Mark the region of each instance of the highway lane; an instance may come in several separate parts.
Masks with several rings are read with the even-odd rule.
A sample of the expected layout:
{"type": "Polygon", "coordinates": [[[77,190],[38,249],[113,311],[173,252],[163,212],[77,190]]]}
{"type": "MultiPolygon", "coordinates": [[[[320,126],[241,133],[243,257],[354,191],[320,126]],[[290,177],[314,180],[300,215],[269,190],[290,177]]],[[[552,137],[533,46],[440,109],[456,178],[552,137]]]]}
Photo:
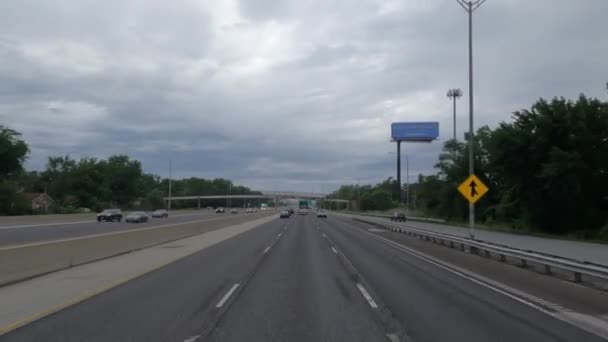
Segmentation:
{"type": "Polygon", "coordinates": [[[295,224],[288,230],[280,243],[270,251],[268,259],[260,266],[213,333],[211,337],[205,340],[218,342],[263,341],[363,341],[386,341],[386,332],[376,319],[375,314],[358,289],[357,284],[345,269],[327,242],[316,229],[310,216],[297,216],[295,220],[295,224]]]}
{"type": "Polygon", "coordinates": [[[391,247],[371,237],[364,231],[351,225],[347,220],[331,216],[327,220],[317,219],[311,215],[275,220],[73,306],[0,337],[0,341],[243,341],[387,341],[387,335],[400,337],[402,341],[602,341],[596,337],[501,294],[391,247]]]}
{"type": "MultiPolygon", "coordinates": [[[[18,227],[8,229],[0,227],[0,246],[20,244],[84,236],[89,235],[113,232],[129,229],[138,229],[173,223],[177,223],[188,222],[207,219],[213,219],[217,217],[224,217],[236,214],[216,214],[211,211],[200,211],[202,212],[177,215],[172,215],[167,218],[149,218],[149,222],[145,223],[107,222],[101,222],[93,221],[95,218],[95,213],[90,216],[91,221],[81,222],[56,222],[51,225],[44,223],[37,224],[32,226],[18,227]]],[[[235,215],[247,215],[241,212],[235,215]]]]}
{"type": "Polygon", "coordinates": [[[404,325],[404,329],[412,341],[554,341],[604,341],[580,329],[556,319],[506,296],[439,267],[391,247],[383,242],[371,238],[362,230],[351,225],[347,219],[331,216],[327,221],[320,220],[321,229],[345,255],[368,281],[381,300],[387,304],[392,312],[404,325]]]}

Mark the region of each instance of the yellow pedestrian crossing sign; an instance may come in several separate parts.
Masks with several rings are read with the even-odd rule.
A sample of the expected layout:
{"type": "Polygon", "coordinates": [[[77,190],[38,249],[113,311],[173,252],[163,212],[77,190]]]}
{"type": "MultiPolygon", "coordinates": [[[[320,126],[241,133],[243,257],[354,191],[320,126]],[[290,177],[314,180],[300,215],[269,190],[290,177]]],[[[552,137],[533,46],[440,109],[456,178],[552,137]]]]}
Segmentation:
{"type": "Polygon", "coordinates": [[[479,200],[489,190],[485,184],[478,179],[475,175],[471,175],[463,182],[458,186],[458,191],[472,204],[479,200]]]}

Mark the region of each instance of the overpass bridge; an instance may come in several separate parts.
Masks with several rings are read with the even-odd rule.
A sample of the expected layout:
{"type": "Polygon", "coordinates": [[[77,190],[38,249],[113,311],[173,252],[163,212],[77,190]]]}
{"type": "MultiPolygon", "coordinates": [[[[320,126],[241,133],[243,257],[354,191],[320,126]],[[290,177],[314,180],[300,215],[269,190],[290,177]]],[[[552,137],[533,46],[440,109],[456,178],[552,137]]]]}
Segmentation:
{"type": "MultiPolygon", "coordinates": [[[[234,195],[229,194],[213,195],[200,195],[163,197],[163,199],[169,208],[171,207],[170,203],[183,200],[196,200],[198,208],[201,209],[201,200],[210,200],[225,199],[230,202],[232,199],[243,200],[243,207],[246,200],[260,200],[264,199],[268,200],[272,200],[276,203],[283,199],[300,199],[315,200],[336,203],[344,203],[348,209],[349,200],[340,199],[327,199],[327,194],[308,192],[280,191],[256,191],[260,194],[234,195]]],[[[229,203],[226,207],[230,207],[229,203]]]]}

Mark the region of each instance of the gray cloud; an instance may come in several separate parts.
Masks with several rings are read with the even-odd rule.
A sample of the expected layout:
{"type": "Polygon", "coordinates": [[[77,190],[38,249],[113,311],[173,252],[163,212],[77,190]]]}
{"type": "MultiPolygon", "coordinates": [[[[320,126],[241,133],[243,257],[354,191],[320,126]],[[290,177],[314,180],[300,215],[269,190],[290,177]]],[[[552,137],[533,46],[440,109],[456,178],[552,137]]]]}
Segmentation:
{"type": "MultiPolygon", "coordinates": [[[[394,174],[394,145],[388,141],[391,121],[437,120],[441,126],[441,139],[431,144],[407,144],[403,149],[410,157],[410,175],[432,172],[442,143],[451,136],[451,106],[444,93],[453,86],[467,90],[466,13],[453,1],[420,2],[367,0],[356,1],[266,1],[178,2],[138,0],[95,2],[68,0],[27,2],[10,0],[0,3],[0,121],[22,132],[32,147],[29,167],[43,169],[47,156],[61,154],[102,157],[121,152],[141,160],[146,171],[167,176],[169,158],[174,161],[176,176],[229,177],[258,189],[274,189],[328,191],[345,182],[376,182],[394,174]]],[[[604,18],[608,5],[604,0],[589,0],[584,2],[526,1],[489,1],[475,13],[476,126],[508,120],[512,111],[527,107],[539,97],[576,96],[581,92],[603,98],[606,75],[601,73],[608,56],[605,40],[604,18]]],[[[466,98],[459,101],[458,130],[461,138],[466,124],[466,98]]]]}

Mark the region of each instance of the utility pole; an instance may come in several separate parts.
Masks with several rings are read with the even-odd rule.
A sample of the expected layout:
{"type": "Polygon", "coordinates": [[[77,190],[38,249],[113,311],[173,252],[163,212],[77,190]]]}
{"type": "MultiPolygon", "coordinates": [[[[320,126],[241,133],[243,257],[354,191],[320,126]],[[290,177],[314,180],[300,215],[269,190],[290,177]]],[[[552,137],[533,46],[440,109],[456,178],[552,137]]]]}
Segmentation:
{"type": "Polygon", "coordinates": [[[357,178],[357,210],[360,211],[361,211],[360,191],[360,178],[357,178]]]}
{"type": "Polygon", "coordinates": [[[456,100],[461,97],[462,97],[463,94],[461,90],[457,88],[453,88],[455,89],[450,89],[447,93],[447,97],[452,99],[453,101],[453,139],[455,142],[457,138],[456,127],[456,100]]]}
{"type": "Polygon", "coordinates": [[[168,201],[168,212],[172,211],[171,210],[172,194],[172,159],[170,159],[169,162],[169,177],[168,196],[169,200],[168,201]]]}
{"type": "MultiPolygon", "coordinates": [[[[469,42],[468,46],[469,58],[469,133],[468,137],[469,155],[469,175],[474,175],[474,153],[473,148],[474,137],[473,124],[474,112],[473,89],[473,63],[472,20],[473,12],[481,6],[486,0],[474,0],[469,1],[461,0],[456,0],[468,14],[468,38],[469,42]]],[[[469,203],[469,235],[473,241],[475,237],[474,233],[475,223],[475,208],[473,203],[469,203]]]]}

